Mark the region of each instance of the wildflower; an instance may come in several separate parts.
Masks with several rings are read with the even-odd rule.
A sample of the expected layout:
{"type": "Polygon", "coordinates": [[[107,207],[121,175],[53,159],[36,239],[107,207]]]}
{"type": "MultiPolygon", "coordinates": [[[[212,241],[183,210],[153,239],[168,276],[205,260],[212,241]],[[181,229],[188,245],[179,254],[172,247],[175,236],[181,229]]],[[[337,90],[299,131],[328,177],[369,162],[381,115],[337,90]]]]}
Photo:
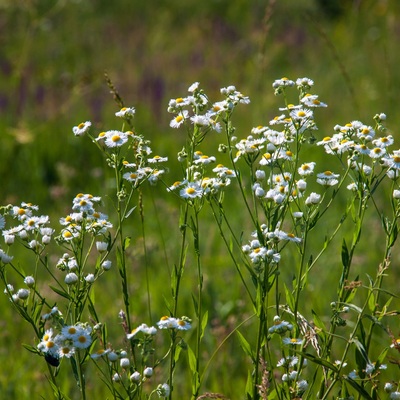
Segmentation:
{"type": "Polygon", "coordinates": [[[24,280],[24,282],[27,286],[31,288],[32,287],[35,285],[35,279],[31,276],[26,276],[24,280]]]}
{"type": "Polygon", "coordinates": [[[13,256],[10,256],[7,254],[1,249],[0,250],[0,261],[5,264],[7,264],[11,262],[13,258],[13,256]]]}
{"type": "Polygon", "coordinates": [[[386,149],[383,147],[375,147],[375,148],[371,150],[369,154],[370,158],[376,159],[378,158],[382,158],[386,153],[386,149]]]}
{"type": "Polygon", "coordinates": [[[161,329],[170,329],[185,330],[189,330],[191,327],[191,320],[187,317],[183,317],[179,319],[173,317],[163,316],[157,324],[160,330],[161,329]]]}
{"type": "Polygon", "coordinates": [[[132,382],[136,382],[136,383],[140,381],[141,380],[141,376],[139,372],[137,371],[136,371],[130,375],[130,379],[132,382]]]}
{"type": "Polygon", "coordinates": [[[348,378],[353,379],[351,380],[357,379],[359,378],[357,374],[356,370],[351,371],[348,375],[348,378]]]}
{"type": "Polygon", "coordinates": [[[148,180],[151,185],[155,185],[159,180],[161,177],[165,172],[165,170],[162,170],[154,169],[148,177],[148,180]]]}
{"type": "Polygon", "coordinates": [[[277,364],[277,367],[285,367],[285,368],[289,367],[293,367],[297,365],[298,361],[298,357],[294,356],[288,356],[288,357],[280,359],[277,364]]]}
{"type": "Polygon", "coordinates": [[[5,219],[3,215],[0,214],[0,230],[3,230],[5,226],[6,222],[5,224],[5,219]]]}
{"type": "Polygon", "coordinates": [[[60,311],[59,311],[57,307],[53,307],[50,313],[44,314],[42,317],[43,320],[48,320],[54,316],[57,315],[62,315],[60,311]]]}
{"type": "Polygon", "coordinates": [[[120,374],[116,373],[115,373],[112,378],[113,381],[117,383],[120,382],[121,378],[122,378],[120,374]]]}
{"type": "Polygon", "coordinates": [[[265,171],[261,170],[256,170],[255,175],[256,179],[259,181],[260,181],[264,180],[266,176],[265,171]]]}
{"type": "Polygon", "coordinates": [[[30,292],[28,289],[19,289],[16,294],[18,298],[18,299],[22,300],[26,300],[29,296],[30,292]]]}
{"type": "Polygon", "coordinates": [[[301,381],[297,381],[296,384],[297,395],[299,396],[305,392],[308,388],[308,382],[305,380],[299,380],[301,381]]]}
{"type": "Polygon", "coordinates": [[[167,383],[163,383],[163,384],[158,385],[157,390],[156,388],[157,393],[160,398],[165,398],[169,396],[170,394],[170,388],[168,384],[167,383]]]}
{"type": "Polygon", "coordinates": [[[100,253],[104,253],[103,252],[107,251],[108,245],[108,243],[106,242],[102,242],[98,241],[97,243],[96,241],[96,245],[97,251],[99,251],[100,253]]]}
{"type": "Polygon", "coordinates": [[[107,270],[111,269],[112,263],[110,260],[105,260],[101,265],[103,269],[107,271],[107,270]]]}
{"type": "Polygon", "coordinates": [[[288,374],[283,374],[282,379],[283,382],[291,382],[297,379],[298,375],[298,371],[292,371],[288,374]]]}
{"type": "Polygon", "coordinates": [[[147,367],[143,370],[143,374],[146,378],[150,378],[153,374],[153,368],[149,367],[147,367]]]}
{"type": "Polygon", "coordinates": [[[342,368],[348,365],[347,364],[346,362],[341,363],[343,362],[341,360],[337,360],[333,363],[337,366],[342,368]]]}
{"type": "Polygon", "coordinates": [[[386,392],[390,392],[392,391],[394,386],[393,385],[392,383],[388,382],[386,384],[385,382],[384,389],[386,392]]]}
{"type": "Polygon", "coordinates": [[[185,199],[193,199],[198,197],[202,197],[203,193],[203,189],[202,188],[198,183],[194,182],[189,182],[185,187],[180,190],[180,196],[185,199]]]}
{"type": "Polygon", "coordinates": [[[92,273],[88,274],[86,274],[88,275],[84,278],[87,283],[94,283],[95,279],[95,278],[94,274],[90,274],[92,273]]]}
{"type": "Polygon", "coordinates": [[[285,77],[283,77],[283,78],[275,80],[272,85],[272,86],[274,89],[278,89],[280,87],[289,87],[294,86],[295,82],[285,77]]]}
{"type": "Polygon", "coordinates": [[[394,399],[400,399],[400,393],[399,391],[395,391],[390,394],[390,399],[396,400],[394,399]]]}
{"type": "Polygon", "coordinates": [[[308,207],[309,206],[315,205],[319,203],[321,199],[321,195],[318,194],[314,192],[312,192],[307,198],[305,201],[305,203],[308,207]]]}
{"type": "Polygon", "coordinates": [[[111,350],[109,349],[101,349],[96,352],[97,353],[92,353],[90,357],[95,360],[96,359],[103,357],[108,354],[111,350]]]}
{"type": "Polygon", "coordinates": [[[71,285],[72,285],[78,282],[79,279],[77,275],[73,272],[66,274],[65,280],[64,280],[66,284],[71,285]]]}
{"type": "Polygon", "coordinates": [[[288,338],[286,337],[282,339],[283,343],[289,345],[301,345],[303,344],[303,340],[299,338],[288,338]]]}
{"type": "Polygon", "coordinates": [[[199,86],[199,82],[195,82],[189,86],[188,91],[193,93],[194,92],[197,90],[198,90],[199,86]]]}
{"type": "Polygon", "coordinates": [[[339,182],[337,178],[341,175],[337,174],[335,174],[330,171],[325,171],[325,172],[317,174],[317,183],[318,183],[324,186],[333,186],[335,185],[339,182]]]}
{"type": "Polygon", "coordinates": [[[132,330],[130,334],[127,334],[127,339],[129,340],[133,338],[137,333],[142,332],[148,335],[155,335],[156,333],[156,328],[154,327],[150,327],[145,324],[142,324],[136,328],[132,330]]]}
{"type": "Polygon", "coordinates": [[[188,117],[189,113],[187,110],[182,110],[182,111],[178,113],[178,114],[175,118],[170,121],[170,127],[175,128],[179,128],[184,122],[188,117]]]}
{"type": "Polygon", "coordinates": [[[168,157],[162,157],[157,155],[152,158],[150,158],[147,160],[149,164],[153,163],[159,163],[168,161],[168,157]]]}
{"type": "Polygon", "coordinates": [[[308,78],[304,77],[305,78],[299,78],[296,80],[296,84],[298,88],[305,88],[307,89],[314,85],[314,81],[308,78]]]}
{"type": "Polygon", "coordinates": [[[213,156],[202,155],[198,157],[195,156],[194,164],[197,164],[206,165],[216,161],[216,158],[213,156]]]}
{"type": "Polygon", "coordinates": [[[130,364],[130,362],[129,358],[121,358],[120,361],[120,366],[123,368],[129,368],[130,364]]]}
{"type": "Polygon", "coordinates": [[[87,122],[81,123],[77,126],[74,126],[73,128],[73,132],[75,136],[82,136],[88,131],[91,126],[91,122],[89,121],[85,121],[87,122]]]}
{"type": "Polygon", "coordinates": [[[317,163],[313,162],[308,162],[310,163],[305,163],[301,165],[298,169],[298,171],[299,175],[304,176],[308,176],[313,174],[315,165],[317,163]]]}
{"type": "Polygon", "coordinates": [[[15,290],[14,289],[13,285],[9,284],[8,283],[5,289],[4,288],[4,293],[7,294],[11,293],[15,290]]]}
{"type": "Polygon", "coordinates": [[[393,136],[391,135],[387,135],[389,136],[379,138],[372,141],[372,144],[376,146],[377,147],[383,147],[385,148],[392,145],[394,142],[393,136]]]}
{"type": "Polygon", "coordinates": [[[122,107],[120,111],[116,112],[115,115],[122,118],[129,119],[133,117],[135,113],[135,108],[131,107],[122,107]]]}
{"type": "Polygon", "coordinates": [[[119,357],[118,358],[118,354],[113,351],[112,351],[108,353],[107,357],[109,360],[109,361],[113,362],[117,361],[119,357]]]}
{"type": "Polygon", "coordinates": [[[373,137],[375,136],[375,132],[371,126],[362,125],[357,131],[357,137],[366,142],[368,142],[372,141],[373,137]]]}
{"type": "Polygon", "coordinates": [[[60,344],[58,354],[60,358],[64,357],[68,358],[72,357],[75,353],[75,349],[71,343],[69,342],[71,341],[65,341],[60,344]]]}
{"type": "Polygon", "coordinates": [[[183,317],[177,320],[177,328],[175,329],[182,330],[187,330],[191,329],[191,320],[187,317],[183,317]]]}
{"type": "Polygon", "coordinates": [[[107,132],[106,131],[105,137],[106,137],[105,141],[105,145],[109,148],[120,147],[125,144],[128,140],[128,135],[125,133],[120,131],[112,130],[107,132]]]}
{"type": "Polygon", "coordinates": [[[264,190],[259,183],[257,183],[253,185],[253,190],[255,194],[255,196],[260,198],[265,196],[265,192],[264,190]]]}
{"type": "Polygon", "coordinates": [[[282,321],[280,317],[279,316],[275,316],[274,319],[274,326],[270,327],[268,330],[268,332],[272,334],[273,333],[283,334],[287,331],[291,331],[293,329],[293,325],[286,321],[282,321]]]}
{"type": "Polygon", "coordinates": [[[46,331],[45,335],[43,336],[42,340],[37,346],[38,350],[39,350],[43,353],[48,354],[54,357],[59,357],[59,346],[53,338],[52,335],[47,334],[50,331],[46,331]]]}
{"type": "Polygon", "coordinates": [[[5,244],[9,245],[9,246],[13,244],[15,240],[15,235],[7,234],[6,234],[3,233],[5,244]]]}

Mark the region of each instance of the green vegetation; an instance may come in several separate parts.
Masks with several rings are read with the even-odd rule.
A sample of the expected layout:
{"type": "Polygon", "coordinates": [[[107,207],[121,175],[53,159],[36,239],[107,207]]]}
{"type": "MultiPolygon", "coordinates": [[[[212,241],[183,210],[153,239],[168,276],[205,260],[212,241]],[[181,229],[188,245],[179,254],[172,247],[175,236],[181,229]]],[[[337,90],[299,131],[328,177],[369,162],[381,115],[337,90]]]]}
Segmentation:
{"type": "MultiPolygon", "coordinates": [[[[74,137],[72,127],[90,119],[94,136],[104,130],[121,129],[121,121],[113,115],[119,110],[105,78],[105,71],[126,105],[137,108],[132,130],[150,140],[155,154],[168,155],[168,172],[162,179],[168,184],[182,177],[182,168],[175,156],[187,143],[184,131],[170,128],[171,115],[167,111],[168,99],[184,95],[190,84],[197,80],[213,102],[220,98],[219,88],[233,85],[252,100],[250,106],[238,106],[232,118],[235,137],[246,138],[254,126],[267,125],[282,104],[282,98],[273,96],[271,82],[285,76],[291,79],[306,76],[316,81],[313,89],[329,107],[316,113],[317,140],[334,135],[333,126],[358,120],[375,127],[374,114],[387,114],[385,125],[396,140],[400,117],[397,111],[399,83],[398,54],[400,4],[389,0],[339,1],[279,1],[217,0],[213,1],[65,0],[0,1],[0,205],[19,205],[24,201],[39,205],[41,213],[50,215],[53,228],[59,231],[58,219],[70,212],[72,200],[79,192],[102,196],[104,211],[114,219],[116,184],[113,170],[104,166],[104,154],[86,138],[74,137]]],[[[180,295],[179,314],[193,318],[193,329],[182,335],[193,350],[199,340],[192,295],[202,302],[201,316],[208,312],[208,327],[201,344],[202,354],[196,354],[203,366],[211,360],[198,394],[218,391],[233,400],[245,398],[247,374],[253,369],[246,343],[255,344],[257,337],[266,340],[257,330],[271,325],[276,311],[270,308],[256,325],[252,304],[230,258],[211,213],[203,212],[199,223],[186,221],[189,247],[180,295]],[[195,266],[197,252],[201,254],[204,289],[201,296],[199,276],[195,266]],[[199,249],[192,235],[201,237],[199,249]],[[233,333],[239,325],[242,336],[233,333]]],[[[387,249],[377,209],[389,215],[392,186],[384,184],[363,215],[357,214],[356,205],[321,258],[318,273],[310,275],[304,288],[296,281],[298,254],[285,250],[285,269],[293,264],[293,274],[282,274],[282,282],[290,288],[290,292],[279,291],[279,304],[297,304],[288,292],[301,293],[302,313],[318,327],[328,327],[332,316],[331,301],[347,296],[337,292],[342,265],[349,259],[352,266],[349,282],[362,282],[365,288],[357,291],[358,306],[373,314],[379,288],[371,298],[369,275],[376,284],[381,278],[376,272],[387,249]],[[362,241],[353,240],[358,228],[354,221],[363,221],[362,241]]],[[[125,232],[131,239],[124,266],[132,277],[129,282],[131,320],[132,328],[142,323],[153,324],[175,307],[171,298],[171,272],[180,262],[183,203],[177,196],[167,195],[161,184],[156,187],[145,185],[131,199],[136,208],[127,221],[125,232]]],[[[5,295],[0,300],[0,361],[5,367],[0,379],[0,392],[5,399],[51,398],[53,392],[47,381],[49,370],[44,359],[26,350],[22,343],[35,347],[39,339],[10,305],[9,296],[5,295]]],[[[97,282],[93,299],[116,349],[124,345],[124,334],[118,312],[126,306],[121,295],[120,273],[115,268],[97,282]]],[[[224,206],[234,232],[244,245],[254,227],[248,214],[239,212],[244,207],[238,188],[229,187],[225,193],[224,206]]],[[[324,217],[325,223],[317,227],[307,257],[323,246],[349,204],[345,196],[337,195],[337,208],[328,209],[324,217]]],[[[391,262],[380,306],[394,298],[388,309],[396,313],[399,275],[397,245],[391,249],[391,262]]],[[[182,355],[173,380],[178,398],[190,398],[192,387],[193,361],[182,355]]],[[[356,322],[355,314],[343,317],[338,310],[337,319],[344,318],[356,326],[357,345],[345,360],[354,368],[360,365],[368,321],[356,322]]],[[[95,399],[112,398],[96,374],[96,369],[88,366],[86,391],[95,399]]],[[[378,359],[382,349],[391,345],[391,337],[383,330],[376,330],[368,343],[369,356],[378,359]]],[[[82,398],[70,369],[64,367],[57,378],[62,391],[74,399],[82,398]]],[[[304,149],[302,162],[311,159],[328,171],[336,164],[320,149],[304,149]]],[[[390,365],[379,387],[390,380],[398,384],[396,349],[389,349],[387,357],[379,362],[390,365]]],[[[15,244],[11,254],[19,254],[17,267],[29,276],[34,269],[28,250],[15,244]]],[[[215,154],[219,143],[224,141],[223,135],[205,140],[200,149],[206,154],[215,154]]],[[[54,243],[48,247],[48,265],[53,268],[62,254],[54,243]]],[[[341,396],[348,390],[362,397],[363,389],[373,393],[370,386],[354,387],[343,384],[341,396]]],[[[400,335],[389,316],[382,323],[390,325],[394,339],[400,335]]],[[[347,341],[334,350],[337,357],[342,357],[347,341]]],[[[228,154],[218,155],[218,162],[229,163],[228,154]]],[[[37,279],[47,278],[46,271],[38,268],[37,279]]],[[[245,276],[244,283],[252,286],[256,277],[245,276]]],[[[9,276],[16,288],[22,285],[10,272],[9,276]]],[[[289,101],[297,104],[297,95],[288,93],[289,101]]],[[[329,396],[339,396],[340,384],[329,396]]],[[[234,238],[228,238],[226,245],[234,247],[234,238]]],[[[55,295],[47,288],[46,296],[53,300],[55,295]]],[[[282,313],[293,324],[295,317],[282,313]]]]}

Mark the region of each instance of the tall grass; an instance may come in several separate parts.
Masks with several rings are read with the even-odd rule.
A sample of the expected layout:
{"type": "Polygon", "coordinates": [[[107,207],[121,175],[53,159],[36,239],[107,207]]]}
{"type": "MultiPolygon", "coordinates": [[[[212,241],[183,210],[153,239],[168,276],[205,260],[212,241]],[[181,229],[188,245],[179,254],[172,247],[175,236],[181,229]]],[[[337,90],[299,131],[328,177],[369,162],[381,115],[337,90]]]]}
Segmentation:
{"type": "MultiPolygon", "coordinates": [[[[103,157],[88,141],[78,141],[70,133],[70,125],[90,118],[97,133],[115,125],[114,110],[103,75],[106,68],[126,102],[136,106],[135,129],[153,141],[159,154],[169,154],[170,176],[178,176],[181,168],[172,155],[185,145],[185,136],[167,128],[169,120],[165,107],[169,97],[180,95],[194,79],[199,79],[211,98],[217,98],[219,87],[233,83],[252,98],[252,106],[235,109],[234,121],[237,137],[245,137],[253,126],[270,120],[276,114],[276,98],[270,95],[270,83],[277,76],[311,76],[317,81],[318,94],[329,102],[329,111],[317,114],[321,136],[329,135],[333,126],[357,119],[370,122],[371,116],[384,111],[389,116],[388,127],[396,127],[396,36],[395,23],[398,10],[395,3],[371,2],[355,3],[334,21],[315,17],[311,1],[295,6],[277,2],[267,11],[263,5],[251,7],[246,2],[224,14],[216,6],[200,7],[195,13],[186,14],[189,10],[168,8],[161,2],[157,13],[149,6],[133,3],[132,16],[124,3],[111,8],[105,3],[94,9],[88,4],[61,3],[52,9],[52,4],[8,6],[2,26],[15,26],[7,31],[2,62],[2,121],[3,136],[1,150],[2,204],[19,204],[21,200],[31,201],[54,218],[69,212],[70,200],[78,193],[112,193],[115,188],[112,172],[101,167],[103,157]],[[107,56],[98,51],[100,41],[105,37],[114,45],[107,49],[107,56]],[[88,23],[74,30],[69,28],[83,19],[88,23]],[[145,24],[147,16],[153,23],[145,24]]],[[[201,389],[236,398],[230,376],[239,376],[237,385],[243,388],[245,383],[244,371],[250,367],[251,359],[243,356],[235,329],[241,324],[251,338],[254,326],[244,286],[238,285],[233,261],[227,258],[218,229],[212,228],[213,216],[203,211],[198,225],[188,225],[190,234],[198,229],[201,264],[204,268],[201,281],[195,269],[185,268],[185,277],[192,284],[179,290],[183,298],[182,315],[193,315],[192,296],[202,284],[202,309],[197,309],[200,317],[207,309],[210,333],[201,338],[204,359],[210,358],[210,366],[203,375],[201,389]]],[[[128,262],[136,277],[128,283],[137,300],[132,323],[142,321],[139,316],[148,315],[149,297],[154,310],[163,310],[170,295],[169,275],[179,264],[176,253],[177,243],[172,231],[178,232],[180,199],[171,197],[165,198],[160,189],[142,187],[143,201],[135,200],[137,211],[131,214],[127,228],[132,238],[128,262]],[[146,273],[157,271],[158,278],[147,282],[143,265],[150,266],[146,273]]],[[[28,397],[31,390],[45,397],[51,396],[41,373],[31,374],[37,359],[20,347],[21,342],[35,345],[35,339],[26,337],[26,326],[16,319],[5,295],[2,304],[4,332],[1,358],[6,360],[18,353],[18,360],[1,379],[2,386],[9,397],[28,397]]],[[[332,311],[329,302],[318,300],[335,297],[338,265],[337,257],[345,239],[349,255],[351,251],[353,221],[348,217],[341,230],[331,241],[332,252],[323,253],[319,260],[328,267],[320,274],[310,275],[302,293],[326,327],[332,311]]],[[[373,211],[370,206],[365,212],[370,240],[361,243],[352,257],[352,271],[365,283],[365,273],[373,277],[382,258],[377,252],[381,239],[379,218],[371,218],[373,211]]],[[[224,203],[234,232],[250,232],[253,226],[247,217],[236,212],[240,204],[237,193],[228,187],[224,203]]],[[[121,336],[120,322],[104,296],[96,294],[96,303],[104,313],[110,337],[121,336]]],[[[326,223],[312,244],[319,249],[335,227],[336,212],[331,207],[324,215],[326,223]]],[[[189,366],[182,358],[175,377],[175,390],[183,387],[191,375],[189,366]]],[[[71,393],[75,383],[68,372],[60,371],[60,385],[65,393],[71,393]]],[[[115,300],[122,288],[112,278],[103,285],[115,300]]],[[[201,150],[206,154],[214,154],[216,143],[204,141],[201,150]]],[[[88,389],[100,399],[105,393],[88,379],[88,389]]],[[[199,331],[187,331],[187,339],[191,344],[200,342],[199,331]]],[[[315,159],[333,170],[333,164],[320,152],[315,159]]],[[[387,201],[383,195],[375,200],[379,208],[386,207],[387,201]]],[[[190,266],[197,261],[189,250],[185,260],[190,266]]],[[[349,205],[339,195],[336,200],[343,211],[349,205]]],[[[375,336],[374,342],[382,345],[388,338],[375,336]]],[[[111,215],[111,201],[105,200],[106,211],[111,215]]],[[[222,153],[219,158],[225,165],[230,158],[222,153]]],[[[24,255],[19,265],[24,269],[28,259],[24,255]]],[[[118,309],[124,306],[123,299],[114,301],[118,309]]],[[[303,148],[305,157],[316,153],[303,148]]],[[[292,278],[286,277],[285,284],[291,288],[292,278]]],[[[396,287],[388,283],[387,290],[396,292],[396,287]]],[[[381,188],[388,199],[390,188],[381,188]]],[[[260,383],[264,366],[258,367],[260,383]]],[[[288,254],[286,259],[295,262],[294,255],[288,254]]],[[[246,285],[252,285],[252,279],[247,276],[246,285]]],[[[310,321],[314,314],[304,313],[310,321]]],[[[393,283],[397,274],[392,269],[393,283]]]]}

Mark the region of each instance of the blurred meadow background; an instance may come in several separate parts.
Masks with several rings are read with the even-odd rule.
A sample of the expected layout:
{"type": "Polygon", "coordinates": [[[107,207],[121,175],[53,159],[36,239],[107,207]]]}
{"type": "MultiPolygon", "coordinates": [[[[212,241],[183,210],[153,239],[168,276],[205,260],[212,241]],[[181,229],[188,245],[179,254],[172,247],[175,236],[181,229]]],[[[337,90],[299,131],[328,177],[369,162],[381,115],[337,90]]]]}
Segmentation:
{"type": "MultiPolygon", "coordinates": [[[[248,136],[252,127],[265,124],[276,115],[280,100],[273,95],[271,82],[284,76],[294,79],[305,76],[315,80],[315,91],[329,107],[317,113],[318,137],[330,136],[334,125],[356,120],[373,125],[372,116],[382,112],[388,115],[387,125],[395,140],[399,140],[400,115],[398,111],[400,78],[400,2],[393,0],[211,0],[207,1],[185,0],[0,0],[0,204],[20,204],[22,200],[39,205],[41,213],[51,215],[55,229],[59,217],[70,213],[72,198],[79,192],[105,196],[111,188],[110,177],[101,154],[89,141],[74,137],[71,127],[89,119],[97,131],[119,129],[120,123],[113,114],[118,110],[104,77],[106,71],[127,106],[136,107],[135,130],[151,140],[153,150],[160,155],[168,155],[170,170],[165,180],[172,183],[181,177],[175,155],[181,149],[185,139],[181,132],[168,127],[171,117],[166,110],[169,99],[185,95],[188,86],[197,80],[213,100],[218,100],[220,87],[232,85],[251,98],[251,105],[237,109],[235,117],[238,138],[248,136]]],[[[172,196],[166,196],[162,186],[144,189],[145,205],[146,262],[142,244],[143,231],[138,214],[132,216],[132,235],[135,245],[131,261],[134,278],[132,290],[137,300],[132,313],[139,324],[148,317],[143,262],[148,263],[157,278],[149,281],[154,321],[166,313],[163,297],[169,295],[169,270],[177,257],[174,238],[178,237],[179,202],[172,196]]],[[[3,399],[51,398],[44,374],[46,370],[43,360],[25,350],[21,343],[34,344],[32,334],[21,320],[14,315],[8,299],[0,296],[0,392],[3,399]]],[[[207,307],[211,315],[209,336],[204,339],[209,348],[208,357],[228,333],[248,315],[249,309],[241,300],[242,294],[234,273],[229,271],[229,261],[220,249],[217,231],[208,230],[206,218],[202,223],[208,239],[203,245],[207,307]]],[[[207,377],[204,389],[221,392],[233,399],[241,398],[247,375],[233,385],[229,376],[238,376],[247,359],[233,337],[213,361],[218,374],[207,377]]],[[[323,316],[329,309],[329,289],[338,275],[327,255],[325,271],[308,288],[307,296],[314,309],[323,316]]],[[[112,272],[102,283],[105,295],[98,294],[97,302],[103,304],[110,335],[124,339],[117,315],[121,305],[114,301],[120,288],[113,282],[112,272]]],[[[372,219],[367,234],[369,238],[358,251],[356,265],[361,273],[375,270],[379,259],[376,249],[380,244],[374,228],[381,222],[372,219]]],[[[400,257],[395,253],[392,260],[391,289],[397,293],[400,257]]],[[[249,225],[239,217],[234,223],[239,231],[249,225]]],[[[217,142],[205,145],[205,152],[215,153],[217,142]]],[[[228,208],[235,211],[235,196],[232,190],[228,208]]],[[[65,387],[74,386],[73,378],[65,376],[65,387]]],[[[323,165],[325,156],[322,151],[315,161],[323,165]]],[[[96,399],[106,398],[106,394],[98,392],[96,399]]],[[[193,313],[189,302],[185,314],[193,313]]],[[[343,230],[336,246],[339,252],[343,230]]],[[[182,386],[187,377],[182,371],[182,386]]]]}

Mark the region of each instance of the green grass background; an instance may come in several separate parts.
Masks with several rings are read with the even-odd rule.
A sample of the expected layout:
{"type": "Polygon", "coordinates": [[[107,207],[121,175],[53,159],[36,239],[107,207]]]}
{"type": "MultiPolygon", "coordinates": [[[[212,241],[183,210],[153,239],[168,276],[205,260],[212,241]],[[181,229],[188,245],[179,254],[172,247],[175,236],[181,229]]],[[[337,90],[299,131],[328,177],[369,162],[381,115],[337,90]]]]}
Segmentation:
{"type": "MultiPolygon", "coordinates": [[[[79,192],[103,195],[112,190],[109,174],[97,149],[87,140],[73,136],[71,127],[89,119],[97,131],[120,128],[120,122],[113,116],[117,109],[104,79],[106,70],[127,105],[136,107],[135,129],[151,140],[154,153],[170,156],[171,171],[166,179],[171,182],[181,178],[174,157],[184,143],[183,132],[170,129],[166,106],[169,99],[184,95],[190,84],[198,80],[211,98],[218,99],[219,88],[232,84],[251,99],[252,105],[238,108],[235,118],[238,137],[247,136],[253,126],[265,124],[277,113],[280,99],[274,97],[271,84],[274,79],[286,76],[292,79],[306,76],[316,81],[314,90],[330,107],[317,112],[318,136],[331,135],[333,126],[358,119],[369,125],[376,113],[385,112],[389,118],[387,124],[397,141],[399,124],[400,3],[393,0],[302,0],[298,1],[224,0],[197,1],[163,0],[63,0],[0,0],[0,204],[28,201],[39,205],[42,213],[52,215],[54,228],[60,216],[69,213],[72,198],[79,192]]],[[[138,215],[132,217],[131,227],[135,248],[131,261],[134,278],[131,285],[135,300],[134,312],[137,322],[155,322],[165,311],[163,296],[169,296],[169,270],[177,259],[179,202],[165,194],[161,186],[145,190],[145,227],[153,316],[154,321],[148,321],[141,225],[138,215]]],[[[209,218],[203,217],[206,305],[210,313],[210,333],[205,339],[205,360],[229,331],[249,315],[249,306],[243,302],[243,290],[219,243],[217,232],[211,229],[209,218]]],[[[15,316],[5,296],[0,298],[0,365],[6,366],[0,376],[0,397],[5,399],[50,398],[44,374],[45,364],[22,348],[21,343],[35,343],[27,325],[15,316]]],[[[226,343],[214,361],[204,389],[218,391],[236,399],[242,398],[246,376],[243,372],[248,362],[233,338],[226,343]],[[230,378],[241,374],[234,386],[230,378]]],[[[102,284],[107,296],[99,290],[97,300],[117,347],[123,345],[123,337],[117,314],[121,306],[117,297],[120,290],[115,269],[102,284]]],[[[325,258],[323,272],[310,285],[305,295],[316,311],[324,315],[329,311],[329,288],[335,286],[339,267],[325,258]]],[[[379,221],[372,220],[367,228],[368,235],[356,258],[354,274],[374,271],[380,259],[379,221]]],[[[391,290],[397,290],[399,256],[394,253],[391,290]]],[[[189,377],[184,365],[177,376],[182,389],[186,387],[189,377]]],[[[235,193],[232,189],[227,193],[231,215],[235,213],[235,193]]],[[[250,224],[239,216],[233,222],[239,231],[250,224]]],[[[72,375],[65,374],[64,389],[74,386],[72,375]]],[[[205,150],[215,154],[218,141],[205,145],[205,150]]],[[[194,314],[188,301],[181,314],[194,314]]],[[[316,160],[321,167],[327,161],[322,152],[316,160]]],[[[95,387],[96,399],[106,398],[105,393],[95,387]]],[[[194,285],[186,285],[185,296],[189,297],[194,285]]],[[[339,255],[341,237],[333,247],[339,255]]],[[[336,218],[333,211],[327,220],[336,218]]]]}

